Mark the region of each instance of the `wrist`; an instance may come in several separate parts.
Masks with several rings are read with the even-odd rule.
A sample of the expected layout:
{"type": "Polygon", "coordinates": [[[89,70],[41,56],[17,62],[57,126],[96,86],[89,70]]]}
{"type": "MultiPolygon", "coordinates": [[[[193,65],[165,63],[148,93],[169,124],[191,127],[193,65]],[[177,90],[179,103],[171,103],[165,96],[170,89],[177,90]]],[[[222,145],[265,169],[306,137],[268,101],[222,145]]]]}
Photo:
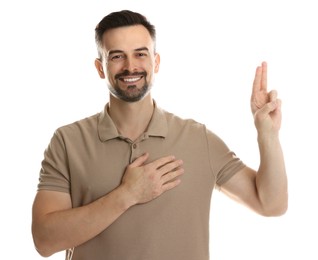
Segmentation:
{"type": "Polygon", "coordinates": [[[120,185],[110,193],[107,195],[111,196],[114,203],[113,204],[117,209],[118,211],[123,212],[124,212],[134,205],[136,204],[133,199],[133,198],[128,191],[123,185],[120,185]]]}
{"type": "Polygon", "coordinates": [[[264,143],[279,141],[279,131],[271,132],[267,131],[263,132],[264,131],[258,131],[257,134],[257,138],[258,142],[266,142],[264,143]]]}
{"type": "Polygon", "coordinates": [[[120,186],[116,188],[115,193],[116,191],[117,195],[118,202],[120,206],[123,210],[126,210],[133,206],[137,204],[136,200],[134,198],[127,188],[122,184],[120,186]]]}
{"type": "Polygon", "coordinates": [[[275,153],[281,150],[281,146],[278,134],[271,134],[273,135],[268,134],[264,134],[260,135],[260,133],[257,137],[258,145],[262,156],[263,155],[270,153],[270,154],[274,152],[275,153]]]}

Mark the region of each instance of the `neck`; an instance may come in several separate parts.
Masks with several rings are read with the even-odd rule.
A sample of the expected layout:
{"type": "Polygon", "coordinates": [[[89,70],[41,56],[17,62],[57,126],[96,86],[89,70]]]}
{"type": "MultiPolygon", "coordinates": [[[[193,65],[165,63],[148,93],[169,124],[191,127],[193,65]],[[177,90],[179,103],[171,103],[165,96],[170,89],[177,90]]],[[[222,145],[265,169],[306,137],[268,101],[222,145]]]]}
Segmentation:
{"type": "Polygon", "coordinates": [[[129,103],[110,96],[109,107],[109,114],[116,126],[118,130],[121,135],[130,139],[133,141],[137,139],[140,135],[144,133],[147,128],[150,121],[153,113],[154,107],[153,101],[149,93],[148,95],[141,100],[136,102],[129,103]]]}

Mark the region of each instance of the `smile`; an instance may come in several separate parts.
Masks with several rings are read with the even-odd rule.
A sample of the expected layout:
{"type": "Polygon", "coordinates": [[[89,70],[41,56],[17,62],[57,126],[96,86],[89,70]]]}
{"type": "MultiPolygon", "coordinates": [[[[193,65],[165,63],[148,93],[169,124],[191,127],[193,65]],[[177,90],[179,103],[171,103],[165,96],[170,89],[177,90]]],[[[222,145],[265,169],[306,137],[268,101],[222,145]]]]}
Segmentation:
{"type": "Polygon", "coordinates": [[[140,77],[128,78],[120,78],[121,81],[130,83],[139,81],[142,77],[141,75],[140,77]]]}

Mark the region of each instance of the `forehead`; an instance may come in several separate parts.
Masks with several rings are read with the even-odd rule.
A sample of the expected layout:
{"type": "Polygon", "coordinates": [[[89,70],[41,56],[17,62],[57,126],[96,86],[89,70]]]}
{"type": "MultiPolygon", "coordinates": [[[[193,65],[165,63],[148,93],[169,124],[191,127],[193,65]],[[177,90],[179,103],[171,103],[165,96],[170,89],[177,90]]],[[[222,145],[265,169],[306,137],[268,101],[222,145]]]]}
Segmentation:
{"type": "Polygon", "coordinates": [[[146,47],[150,50],[154,50],[154,43],[149,33],[145,27],[141,25],[134,25],[132,26],[128,26],[112,29],[104,33],[103,38],[103,45],[106,52],[113,50],[131,51],[142,47],[146,47]]]}

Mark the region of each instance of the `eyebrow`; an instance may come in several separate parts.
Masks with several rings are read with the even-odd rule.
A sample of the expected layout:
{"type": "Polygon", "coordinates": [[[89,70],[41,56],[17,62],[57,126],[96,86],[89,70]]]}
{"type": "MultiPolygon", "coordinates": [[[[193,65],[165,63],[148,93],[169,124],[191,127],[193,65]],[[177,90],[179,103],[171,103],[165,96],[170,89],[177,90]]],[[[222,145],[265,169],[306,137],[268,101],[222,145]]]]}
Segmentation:
{"type": "MultiPolygon", "coordinates": [[[[124,53],[124,51],[120,50],[113,50],[109,51],[108,55],[111,55],[117,53],[124,53]]],[[[146,47],[141,47],[133,50],[136,51],[148,51],[149,53],[149,49],[146,47]]]]}
{"type": "Polygon", "coordinates": [[[149,49],[146,47],[143,47],[135,49],[135,51],[148,51],[149,53],[149,49]]]}

